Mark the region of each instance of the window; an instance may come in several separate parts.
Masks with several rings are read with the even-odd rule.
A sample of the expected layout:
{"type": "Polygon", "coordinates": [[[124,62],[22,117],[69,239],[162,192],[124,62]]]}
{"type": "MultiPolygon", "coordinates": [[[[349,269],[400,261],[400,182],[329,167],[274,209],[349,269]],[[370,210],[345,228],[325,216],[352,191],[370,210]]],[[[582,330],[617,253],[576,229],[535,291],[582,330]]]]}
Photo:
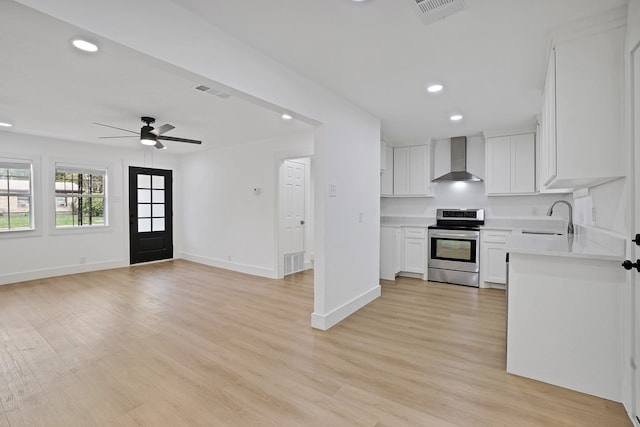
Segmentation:
{"type": "Polygon", "coordinates": [[[0,231],[27,230],[33,230],[32,193],[32,166],[31,162],[14,160],[4,160],[0,159],[0,231]]]}
{"type": "Polygon", "coordinates": [[[107,176],[106,169],[92,169],[74,166],[56,164],[55,183],[55,208],[56,216],[55,220],[56,228],[103,226],[107,225],[106,216],[106,188],[107,176]]]}

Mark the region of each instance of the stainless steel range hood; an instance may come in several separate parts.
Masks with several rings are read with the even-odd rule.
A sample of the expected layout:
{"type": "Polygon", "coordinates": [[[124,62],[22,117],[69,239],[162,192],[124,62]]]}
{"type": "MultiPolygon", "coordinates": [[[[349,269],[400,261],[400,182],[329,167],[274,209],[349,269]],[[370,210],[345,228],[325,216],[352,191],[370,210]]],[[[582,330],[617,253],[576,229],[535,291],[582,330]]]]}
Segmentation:
{"type": "Polygon", "coordinates": [[[432,182],[471,181],[482,181],[482,179],[466,171],[466,147],[467,139],[464,135],[460,137],[455,137],[451,138],[451,172],[432,180],[432,182]]]}

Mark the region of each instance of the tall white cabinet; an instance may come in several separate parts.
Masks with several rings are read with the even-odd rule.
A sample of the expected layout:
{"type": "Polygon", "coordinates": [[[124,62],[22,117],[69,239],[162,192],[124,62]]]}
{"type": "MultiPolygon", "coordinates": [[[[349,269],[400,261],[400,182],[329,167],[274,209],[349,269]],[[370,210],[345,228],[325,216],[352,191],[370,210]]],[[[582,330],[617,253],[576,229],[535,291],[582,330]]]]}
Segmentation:
{"type": "Polygon", "coordinates": [[[407,147],[398,147],[393,149],[393,196],[432,196],[432,189],[430,175],[430,157],[429,152],[430,144],[407,147]]]}
{"type": "Polygon", "coordinates": [[[619,17],[581,30],[576,34],[555,39],[549,59],[544,91],[543,108],[540,120],[540,181],[543,189],[573,189],[594,186],[623,176],[622,116],[623,56],[625,18],[619,17]]]}
{"type": "Polygon", "coordinates": [[[535,140],[535,134],[533,130],[519,132],[511,131],[506,133],[496,132],[485,132],[486,142],[486,190],[488,195],[530,194],[536,192],[535,177],[535,159],[536,155],[535,140]]]}
{"type": "Polygon", "coordinates": [[[383,196],[389,196],[393,195],[393,179],[394,169],[393,165],[394,159],[394,152],[393,148],[389,147],[385,143],[381,143],[381,171],[380,194],[383,196]]]}

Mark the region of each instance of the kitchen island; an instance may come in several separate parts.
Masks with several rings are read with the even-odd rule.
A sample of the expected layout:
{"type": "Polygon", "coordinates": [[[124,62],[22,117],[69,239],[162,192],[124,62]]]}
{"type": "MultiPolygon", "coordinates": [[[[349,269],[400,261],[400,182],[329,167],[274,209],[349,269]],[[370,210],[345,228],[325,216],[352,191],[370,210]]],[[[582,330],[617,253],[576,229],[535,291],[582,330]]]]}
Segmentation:
{"type": "Polygon", "coordinates": [[[624,256],[624,239],[610,234],[594,236],[598,231],[579,227],[575,235],[539,234],[526,234],[519,230],[513,232],[507,244],[509,256],[507,300],[507,372],[616,401],[622,401],[622,298],[625,276],[620,264],[624,256]]]}

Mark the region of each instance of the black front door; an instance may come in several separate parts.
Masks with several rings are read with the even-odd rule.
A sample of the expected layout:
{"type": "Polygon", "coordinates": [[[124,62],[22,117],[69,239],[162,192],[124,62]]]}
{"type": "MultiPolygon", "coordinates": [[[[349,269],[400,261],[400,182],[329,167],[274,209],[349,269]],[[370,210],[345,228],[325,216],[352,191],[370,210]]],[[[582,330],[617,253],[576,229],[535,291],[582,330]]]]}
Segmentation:
{"type": "Polygon", "coordinates": [[[130,224],[130,264],[173,258],[172,232],[172,171],[168,170],[134,167],[129,167],[129,202],[130,224]]]}

